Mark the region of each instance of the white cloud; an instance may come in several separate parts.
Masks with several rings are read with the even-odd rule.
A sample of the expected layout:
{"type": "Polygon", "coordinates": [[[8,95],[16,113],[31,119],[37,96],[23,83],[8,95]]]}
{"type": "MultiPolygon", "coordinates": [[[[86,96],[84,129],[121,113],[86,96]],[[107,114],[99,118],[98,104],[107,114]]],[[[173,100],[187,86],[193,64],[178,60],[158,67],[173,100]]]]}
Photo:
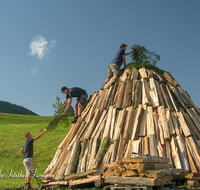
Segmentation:
{"type": "Polygon", "coordinates": [[[30,44],[30,47],[31,51],[30,55],[34,56],[38,56],[39,60],[40,59],[44,58],[46,54],[50,51],[49,48],[52,48],[56,46],[56,42],[55,40],[51,40],[50,44],[44,37],[40,35],[36,35],[36,36],[30,44]]]}
{"type": "Polygon", "coordinates": [[[36,75],[37,73],[37,68],[34,68],[31,72],[31,74],[36,75]]]}

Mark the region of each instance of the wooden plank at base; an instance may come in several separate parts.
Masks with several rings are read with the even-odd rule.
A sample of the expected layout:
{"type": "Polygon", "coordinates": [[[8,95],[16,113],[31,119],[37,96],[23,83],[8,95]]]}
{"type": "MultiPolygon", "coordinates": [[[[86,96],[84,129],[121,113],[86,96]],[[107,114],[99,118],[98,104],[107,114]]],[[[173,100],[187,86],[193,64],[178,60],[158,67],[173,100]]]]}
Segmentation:
{"type": "Polygon", "coordinates": [[[138,185],[155,186],[159,186],[164,184],[169,183],[171,182],[172,178],[171,176],[166,176],[162,178],[158,179],[149,178],[137,177],[122,177],[112,176],[108,176],[110,177],[105,177],[104,180],[105,183],[114,184],[132,185],[138,185]]]}
{"type": "Polygon", "coordinates": [[[141,157],[126,158],[122,158],[122,162],[132,162],[130,163],[137,162],[150,162],[152,163],[157,162],[155,163],[160,162],[158,163],[162,162],[161,163],[165,162],[166,163],[170,162],[170,159],[168,157],[164,157],[148,156],[139,156],[141,157]]]}
{"type": "Polygon", "coordinates": [[[167,175],[173,175],[178,173],[182,173],[183,171],[183,169],[163,169],[159,170],[146,170],[138,174],[141,176],[143,176],[151,178],[158,179],[163,177],[167,175]]]}
{"type": "Polygon", "coordinates": [[[49,185],[68,185],[68,181],[57,181],[55,182],[49,182],[49,185]]]}
{"type": "Polygon", "coordinates": [[[93,174],[97,172],[97,170],[89,170],[89,171],[78,173],[72,174],[64,177],[65,182],[66,181],[78,179],[83,177],[87,177],[85,176],[93,174]]]}
{"type": "Polygon", "coordinates": [[[101,180],[101,177],[99,176],[94,176],[92,177],[86,178],[75,180],[70,180],[69,183],[69,187],[71,188],[82,185],[94,182],[98,180],[101,180]]]}

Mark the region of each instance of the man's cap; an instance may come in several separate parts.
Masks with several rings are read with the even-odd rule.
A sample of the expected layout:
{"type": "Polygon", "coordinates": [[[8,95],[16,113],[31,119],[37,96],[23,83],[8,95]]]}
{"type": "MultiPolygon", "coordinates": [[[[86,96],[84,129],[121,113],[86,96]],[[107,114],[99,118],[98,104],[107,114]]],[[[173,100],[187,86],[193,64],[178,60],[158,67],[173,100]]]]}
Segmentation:
{"type": "Polygon", "coordinates": [[[126,43],[122,43],[118,46],[121,47],[127,47],[129,45],[124,44],[126,43]]]}
{"type": "Polygon", "coordinates": [[[66,89],[68,88],[64,86],[61,88],[61,93],[66,89]]]}

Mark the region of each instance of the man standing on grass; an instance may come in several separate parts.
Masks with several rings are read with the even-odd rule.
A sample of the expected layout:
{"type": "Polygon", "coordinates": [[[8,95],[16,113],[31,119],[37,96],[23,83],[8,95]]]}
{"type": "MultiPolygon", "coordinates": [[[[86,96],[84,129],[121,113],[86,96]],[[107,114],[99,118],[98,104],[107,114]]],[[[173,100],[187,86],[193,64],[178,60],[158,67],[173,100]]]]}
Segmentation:
{"type": "Polygon", "coordinates": [[[73,96],[74,97],[78,97],[77,98],[74,108],[74,113],[75,117],[73,121],[70,123],[76,123],[82,112],[82,105],[83,107],[86,102],[88,97],[88,96],[87,92],[83,89],[77,87],[69,88],[69,89],[65,86],[61,88],[61,93],[66,94],[66,98],[65,99],[62,103],[62,106],[61,107],[65,105],[67,103],[68,99],[69,98],[70,98],[66,109],[65,110],[65,114],[66,114],[71,105],[72,101],[73,96]]]}
{"type": "Polygon", "coordinates": [[[24,135],[26,139],[26,140],[23,145],[22,149],[20,151],[24,156],[23,164],[25,167],[26,172],[25,183],[25,188],[23,189],[31,189],[30,185],[31,179],[31,177],[34,173],[33,155],[33,142],[34,142],[39,139],[43,136],[46,131],[47,133],[47,129],[46,129],[36,137],[34,138],[32,138],[32,134],[31,136],[30,132],[25,133],[24,135]]]}
{"type": "Polygon", "coordinates": [[[108,67],[107,79],[106,80],[103,85],[101,89],[103,89],[104,86],[109,82],[112,77],[114,78],[114,82],[113,80],[112,85],[115,83],[118,77],[118,75],[120,68],[122,64],[123,61],[124,67],[126,67],[126,60],[125,56],[126,56],[133,52],[135,50],[128,51],[130,52],[125,52],[126,48],[128,45],[124,44],[126,43],[121,43],[119,46],[119,48],[116,53],[114,57],[114,58],[111,63],[108,67]]]}

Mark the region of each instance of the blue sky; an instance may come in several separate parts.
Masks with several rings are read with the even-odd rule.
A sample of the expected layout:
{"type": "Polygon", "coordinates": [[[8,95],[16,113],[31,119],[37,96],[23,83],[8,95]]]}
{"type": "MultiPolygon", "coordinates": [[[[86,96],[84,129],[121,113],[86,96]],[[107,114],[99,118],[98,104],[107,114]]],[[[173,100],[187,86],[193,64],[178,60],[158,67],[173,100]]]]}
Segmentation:
{"type": "MultiPolygon", "coordinates": [[[[80,87],[86,90],[90,96],[95,91],[99,90],[106,78],[108,65],[110,64],[121,42],[129,45],[126,51],[129,51],[132,44],[140,44],[150,50],[155,51],[162,59],[156,64],[161,69],[169,71],[185,91],[186,89],[196,106],[200,107],[200,99],[199,76],[200,66],[199,62],[200,40],[200,14],[199,10],[200,4],[200,0],[170,0],[166,1],[154,0],[103,0],[99,1],[95,0],[37,0],[33,1],[17,0],[9,0],[5,1],[0,1],[0,22],[1,26],[0,33],[0,50],[1,54],[0,59],[0,100],[5,101],[22,106],[42,116],[50,116],[54,114],[54,110],[52,104],[56,102],[56,96],[60,97],[63,102],[65,95],[59,93],[62,86],[73,87],[80,87]]],[[[127,64],[131,61],[130,57],[126,56],[127,64]]],[[[76,102],[74,98],[72,105],[76,102]]]]}

